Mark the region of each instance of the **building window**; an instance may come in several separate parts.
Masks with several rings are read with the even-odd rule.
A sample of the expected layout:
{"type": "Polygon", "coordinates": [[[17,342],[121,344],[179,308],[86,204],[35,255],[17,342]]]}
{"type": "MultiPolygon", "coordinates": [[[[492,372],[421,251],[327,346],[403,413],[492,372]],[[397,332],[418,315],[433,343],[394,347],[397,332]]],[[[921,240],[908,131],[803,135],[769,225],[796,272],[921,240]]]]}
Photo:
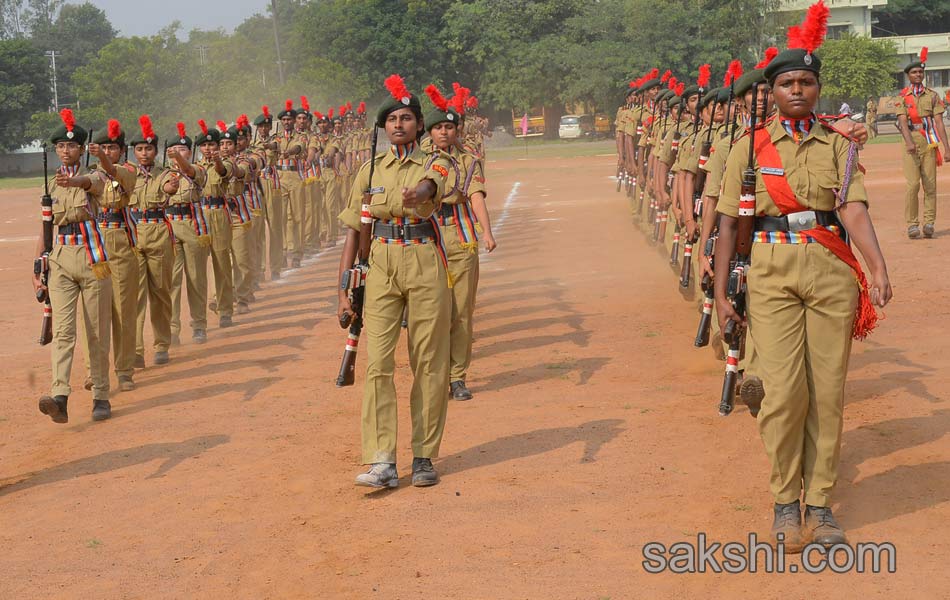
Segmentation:
{"type": "Polygon", "coordinates": [[[840,39],[844,35],[848,33],[851,29],[851,23],[836,25],[829,25],[827,28],[827,39],[840,39]]]}
{"type": "Polygon", "coordinates": [[[950,69],[939,69],[929,70],[929,69],[925,71],[925,85],[930,88],[945,87],[950,87],[950,69]]]}

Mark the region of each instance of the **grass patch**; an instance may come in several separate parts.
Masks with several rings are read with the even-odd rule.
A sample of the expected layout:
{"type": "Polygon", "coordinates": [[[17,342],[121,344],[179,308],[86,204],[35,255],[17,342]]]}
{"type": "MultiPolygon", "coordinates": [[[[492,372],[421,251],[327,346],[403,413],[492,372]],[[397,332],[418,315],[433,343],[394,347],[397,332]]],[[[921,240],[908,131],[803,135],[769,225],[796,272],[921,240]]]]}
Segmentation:
{"type": "Polygon", "coordinates": [[[91,539],[87,541],[86,546],[88,548],[96,548],[102,545],[101,541],[97,539],[91,539]]]}
{"type": "Polygon", "coordinates": [[[19,189],[42,188],[44,180],[42,176],[37,177],[16,177],[0,178],[0,190],[19,189]]]}
{"type": "Polygon", "coordinates": [[[496,160],[509,160],[525,158],[529,159],[546,158],[564,158],[585,157],[616,152],[616,142],[612,139],[607,140],[528,140],[526,152],[524,142],[519,140],[512,143],[511,145],[499,148],[488,148],[486,152],[489,162],[496,160]]]}
{"type": "Polygon", "coordinates": [[[902,136],[899,134],[887,134],[885,135],[879,135],[874,138],[869,140],[865,145],[878,144],[882,144],[897,143],[902,141],[902,136]]]}

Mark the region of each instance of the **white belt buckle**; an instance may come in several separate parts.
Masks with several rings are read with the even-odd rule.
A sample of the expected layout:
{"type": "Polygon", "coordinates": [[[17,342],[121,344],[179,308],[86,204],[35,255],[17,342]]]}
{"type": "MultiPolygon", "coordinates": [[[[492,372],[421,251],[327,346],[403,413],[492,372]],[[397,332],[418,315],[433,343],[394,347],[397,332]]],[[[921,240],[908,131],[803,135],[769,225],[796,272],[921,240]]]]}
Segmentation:
{"type": "Polygon", "coordinates": [[[795,233],[815,228],[817,225],[817,216],[814,210],[807,210],[788,214],[787,218],[789,226],[789,231],[795,233]]]}

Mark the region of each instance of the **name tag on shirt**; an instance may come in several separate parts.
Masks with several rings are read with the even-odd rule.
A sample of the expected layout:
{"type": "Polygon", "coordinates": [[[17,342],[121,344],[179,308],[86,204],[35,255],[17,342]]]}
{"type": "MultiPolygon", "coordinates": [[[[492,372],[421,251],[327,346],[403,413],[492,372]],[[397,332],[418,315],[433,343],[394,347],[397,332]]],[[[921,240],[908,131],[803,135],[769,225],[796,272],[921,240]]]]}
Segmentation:
{"type": "Polygon", "coordinates": [[[369,193],[372,194],[380,194],[385,192],[385,187],[381,186],[376,187],[370,188],[369,193]]]}
{"type": "Polygon", "coordinates": [[[760,174],[765,175],[784,176],[784,168],[764,167],[760,167],[760,174]]]}

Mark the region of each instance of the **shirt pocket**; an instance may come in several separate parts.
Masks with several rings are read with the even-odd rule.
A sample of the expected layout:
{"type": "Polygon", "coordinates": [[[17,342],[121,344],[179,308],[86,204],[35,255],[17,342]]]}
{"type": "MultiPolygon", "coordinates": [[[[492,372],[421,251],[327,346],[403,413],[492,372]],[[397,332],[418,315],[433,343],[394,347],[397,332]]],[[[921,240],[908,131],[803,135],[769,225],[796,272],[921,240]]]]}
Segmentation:
{"type": "Polygon", "coordinates": [[[808,206],[820,210],[833,210],[837,202],[836,192],[841,186],[840,179],[836,170],[830,169],[818,169],[809,172],[809,191],[808,206]]]}

